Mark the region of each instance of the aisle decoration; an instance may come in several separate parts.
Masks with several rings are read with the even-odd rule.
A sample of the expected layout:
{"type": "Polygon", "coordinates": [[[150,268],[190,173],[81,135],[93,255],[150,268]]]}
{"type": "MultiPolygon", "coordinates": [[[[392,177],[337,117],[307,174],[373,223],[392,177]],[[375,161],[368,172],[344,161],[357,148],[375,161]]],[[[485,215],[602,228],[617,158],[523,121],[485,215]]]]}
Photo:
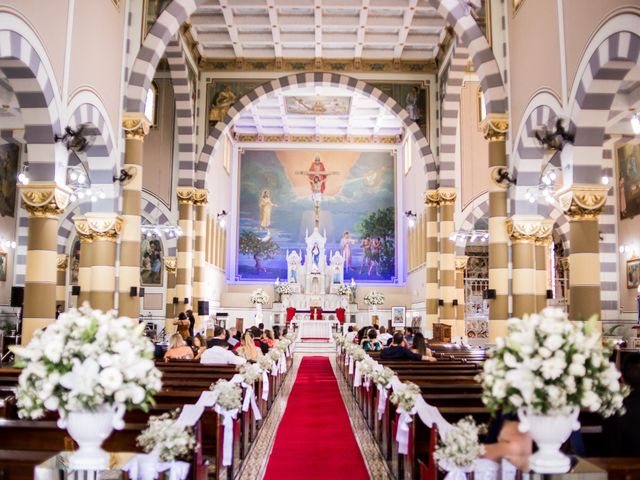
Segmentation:
{"type": "Polygon", "coordinates": [[[387,391],[391,386],[392,381],[398,378],[390,368],[382,366],[378,364],[377,368],[374,368],[370,376],[377,388],[379,392],[377,412],[379,421],[385,412],[388,395],[387,391]]]}
{"type": "Polygon", "coordinates": [[[485,451],[484,446],[480,443],[478,438],[481,433],[485,433],[485,429],[483,425],[478,426],[471,416],[467,416],[454,425],[440,440],[434,453],[434,457],[438,462],[440,467],[448,472],[445,480],[466,480],[466,473],[473,471],[474,463],[485,451]]]}
{"type": "Polygon", "coordinates": [[[268,355],[264,355],[259,357],[257,363],[262,371],[262,385],[263,383],[262,392],[262,400],[267,401],[269,397],[270,387],[269,379],[268,374],[274,364],[273,359],[268,355]]]}
{"type": "Polygon", "coordinates": [[[233,421],[237,416],[242,405],[242,387],[237,383],[221,379],[209,388],[213,391],[215,398],[215,404],[214,408],[215,412],[222,416],[223,420],[223,466],[229,466],[232,464],[233,450],[233,421]]]}
{"type": "Polygon", "coordinates": [[[408,454],[409,430],[409,425],[413,420],[413,416],[416,412],[415,408],[418,398],[421,398],[421,392],[419,387],[415,384],[411,382],[404,382],[399,386],[395,388],[389,400],[397,406],[396,411],[400,414],[396,436],[396,440],[398,443],[398,452],[401,454],[408,454]]]}
{"type": "Polygon", "coordinates": [[[623,410],[623,400],[629,389],[619,383],[620,373],[609,360],[611,350],[608,345],[603,346],[601,337],[596,328],[596,317],[591,318],[588,322],[576,323],[569,321],[567,315],[560,309],[546,308],[541,313],[509,320],[507,338],[497,338],[497,347],[490,355],[479,378],[483,385],[483,401],[491,412],[517,413],[520,420],[520,431],[529,431],[540,449],[531,457],[530,465],[537,473],[564,473],[570,468],[570,459],[559,451],[560,446],[579,425],[577,419],[581,408],[601,414],[607,417],[623,410]]]}
{"type": "Polygon", "coordinates": [[[70,435],[79,445],[79,449],[70,457],[69,464],[75,468],[107,466],[108,455],[100,448],[113,429],[122,429],[125,408],[139,407],[145,411],[153,402],[153,395],[161,389],[161,373],[153,363],[153,344],[142,335],[144,324],[133,325],[132,319],[116,316],[114,311],[104,313],[85,305],[79,309],[70,309],[44,330],[37,331],[27,347],[13,347],[16,358],[16,365],[24,367],[20,375],[17,396],[20,418],[41,418],[47,411],[57,411],[59,415],[58,426],[67,429],[70,435]]]}
{"type": "Polygon", "coordinates": [[[255,418],[257,421],[262,420],[262,416],[256,402],[256,397],[254,389],[254,385],[263,378],[263,372],[260,366],[256,363],[246,363],[240,367],[239,372],[241,379],[241,385],[245,390],[245,394],[242,408],[244,412],[248,411],[249,407],[251,407],[255,418]]]}

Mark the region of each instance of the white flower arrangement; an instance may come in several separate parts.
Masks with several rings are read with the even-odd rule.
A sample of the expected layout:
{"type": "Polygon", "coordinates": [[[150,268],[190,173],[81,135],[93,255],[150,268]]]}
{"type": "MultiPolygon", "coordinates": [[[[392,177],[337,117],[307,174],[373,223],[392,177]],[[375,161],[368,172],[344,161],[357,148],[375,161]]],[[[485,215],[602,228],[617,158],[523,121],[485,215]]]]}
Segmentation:
{"type": "Polygon", "coordinates": [[[291,342],[293,342],[295,339],[297,334],[294,332],[289,332],[283,337],[286,338],[291,342]]]}
{"type": "Polygon", "coordinates": [[[261,288],[257,288],[252,294],[251,293],[250,300],[252,304],[257,304],[264,305],[268,303],[269,301],[269,297],[267,293],[261,288]]]}
{"type": "Polygon", "coordinates": [[[628,391],[627,386],[621,386],[619,381],[620,373],[609,360],[610,348],[602,345],[601,335],[595,329],[595,317],[584,323],[570,322],[561,309],[546,308],[541,313],[527,316],[522,319],[513,318],[508,321],[508,333],[506,339],[498,338],[496,348],[485,363],[479,379],[483,385],[483,401],[491,412],[515,413],[520,407],[526,407],[532,413],[542,415],[566,415],[576,408],[598,412],[607,417],[623,409],[623,400],[628,391]]]}
{"type": "Polygon", "coordinates": [[[360,361],[364,360],[367,355],[365,351],[361,346],[357,345],[354,344],[354,348],[351,349],[351,351],[350,355],[353,357],[354,361],[360,361]]]}
{"type": "Polygon", "coordinates": [[[273,367],[272,366],[274,362],[273,358],[269,355],[264,355],[258,357],[257,363],[262,370],[268,370],[273,367]]]}
{"type": "Polygon", "coordinates": [[[344,345],[345,341],[345,337],[337,333],[333,333],[333,338],[336,344],[339,345],[344,345]]]}
{"type": "Polygon", "coordinates": [[[360,365],[360,372],[363,376],[367,378],[371,378],[373,371],[377,368],[378,363],[369,356],[366,356],[360,365]]]}
{"type": "Polygon", "coordinates": [[[381,365],[377,365],[373,370],[370,375],[371,379],[374,383],[382,388],[385,388],[390,385],[396,375],[390,368],[386,367],[382,367],[381,365]]]}
{"type": "Polygon", "coordinates": [[[243,379],[245,383],[250,385],[258,381],[262,378],[262,369],[260,365],[256,363],[246,363],[240,367],[239,372],[243,379]]]}
{"type": "Polygon", "coordinates": [[[420,397],[421,393],[420,388],[415,384],[411,382],[403,382],[399,387],[395,389],[390,398],[391,402],[396,405],[401,412],[409,413],[413,410],[418,397],[420,397]]]}
{"type": "Polygon", "coordinates": [[[289,283],[280,283],[282,284],[277,285],[275,289],[276,293],[280,294],[281,295],[286,295],[293,294],[294,290],[291,284],[289,283]]]}
{"type": "Polygon", "coordinates": [[[175,414],[167,413],[160,416],[150,416],[147,428],[139,434],[135,442],[147,453],[156,453],[162,461],[167,462],[173,461],[177,459],[189,459],[196,445],[196,441],[195,436],[191,428],[177,423],[175,418],[175,414]]]}
{"type": "Polygon", "coordinates": [[[462,419],[449,430],[439,442],[434,454],[434,456],[445,469],[450,470],[454,467],[469,469],[475,460],[485,453],[485,447],[480,443],[478,438],[479,434],[484,433],[484,425],[478,426],[470,415],[462,419]]]}
{"type": "Polygon", "coordinates": [[[364,300],[365,304],[372,306],[379,306],[384,304],[384,295],[380,292],[376,291],[372,291],[370,292],[364,296],[364,300]]]}
{"type": "Polygon", "coordinates": [[[275,349],[279,350],[280,352],[284,352],[288,348],[292,341],[285,337],[280,339],[275,347],[275,349]]]}
{"type": "Polygon", "coordinates": [[[242,404],[242,389],[240,385],[220,378],[216,383],[211,385],[210,390],[214,391],[217,395],[215,404],[228,411],[239,409],[242,404]]]}
{"type": "Polygon", "coordinates": [[[340,284],[337,288],[337,294],[340,295],[350,295],[352,290],[351,291],[351,287],[349,285],[342,283],[344,284],[340,284]]]}
{"type": "Polygon", "coordinates": [[[17,397],[20,418],[38,418],[44,415],[45,410],[57,411],[63,420],[69,412],[94,411],[103,406],[123,404],[130,408],[137,406],[146,411],[153,400],[153,395],[161,389],[161,373],[154,365],[152,343],[142,335],[144,324],[134,325],[131,319],[124,317],[117,317],[113,311],[103,313],[86,305],[78,309],[71,309],[62,315],[45,330],[36,332],[29,344],[23,347],[12,347],[16,357],[16,365],[24,367],[19,378],[17,397]]]}
{"type": "Polygon", "coordinates": [[[267,356],[271,358],[273,362],[277,362],[283,354],[282,351],[276,348],[270,350],[267,356]]]}

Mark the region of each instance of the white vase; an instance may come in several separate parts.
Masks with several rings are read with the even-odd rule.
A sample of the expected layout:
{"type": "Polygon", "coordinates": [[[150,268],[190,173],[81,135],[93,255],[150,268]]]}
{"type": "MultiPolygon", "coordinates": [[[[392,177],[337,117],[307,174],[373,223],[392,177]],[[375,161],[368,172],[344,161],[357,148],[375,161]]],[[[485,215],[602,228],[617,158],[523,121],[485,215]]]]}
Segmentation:
{"type": "Polygon", "coordinates": [[[581,428],[578,419],[579,411],[577,407],[567,415],[540,415],[529,413],[526,408],[521,408],[517,411],[520,422],[518,429],[523,433],[528,431],[538,447],[538,451],[529,458],[529,468],[536,473],[565,473],[569,471],[571,466],[570,458],[560,451],[560,447],[569,437],[572,431],[581,428]]]}
{"type": "Polygon", "coordinates": [[[83,412],[69,412],[66,421],[66,428],[70,436],[75,440],[80,448],[69,457],[69,467],[79,469],[89,469],[96,470],[109,468],[109,455],[101,448],[102,444],[110,435],[114,428],[123,429],[122,416],[124,412],[124,407],[103,406],[94,412],[89,411],[83,412]]]}

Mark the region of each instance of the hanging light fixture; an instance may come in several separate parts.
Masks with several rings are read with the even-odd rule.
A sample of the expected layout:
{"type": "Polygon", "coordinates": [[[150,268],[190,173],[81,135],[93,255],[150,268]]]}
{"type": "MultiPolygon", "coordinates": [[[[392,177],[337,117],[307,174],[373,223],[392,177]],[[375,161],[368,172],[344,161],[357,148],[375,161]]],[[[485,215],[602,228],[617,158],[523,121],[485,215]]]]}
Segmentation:
{"type": "Polygon", "coordinates": [[[631,120],[631,126],[633,131],[635,135],[640,135],[640,112],[637,112],[632,115],[630,122],[631,120]]]}

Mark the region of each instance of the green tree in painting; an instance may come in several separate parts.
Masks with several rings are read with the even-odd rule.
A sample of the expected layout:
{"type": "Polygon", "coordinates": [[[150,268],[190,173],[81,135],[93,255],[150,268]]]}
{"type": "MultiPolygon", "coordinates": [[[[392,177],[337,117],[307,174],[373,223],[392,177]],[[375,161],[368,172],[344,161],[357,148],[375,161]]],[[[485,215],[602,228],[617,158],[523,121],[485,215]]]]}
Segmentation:
{"type": "Polygon", "coordinates": [[[263,241],[256,232],[248,230],[242,230],[240,234],[239,243],[239,247],[240,253],[245,254],[252,255],[255,262],[256,273],[265,273],[267,271],[262,262],[266,259],[272,259],[279,253],[280,249],[278,245],[272,240],[263,241]]]}
{"type": "Polygon", "coordinates": [[[357,229],[361,237],[380,238],[382,242],[380,254],[380,263],[384,272],[388,274],[392,274],[394,270],[395,254],[395,211],[394,207],[386,207],[375,211],[362,218],[357,227],[357,229]]]}

